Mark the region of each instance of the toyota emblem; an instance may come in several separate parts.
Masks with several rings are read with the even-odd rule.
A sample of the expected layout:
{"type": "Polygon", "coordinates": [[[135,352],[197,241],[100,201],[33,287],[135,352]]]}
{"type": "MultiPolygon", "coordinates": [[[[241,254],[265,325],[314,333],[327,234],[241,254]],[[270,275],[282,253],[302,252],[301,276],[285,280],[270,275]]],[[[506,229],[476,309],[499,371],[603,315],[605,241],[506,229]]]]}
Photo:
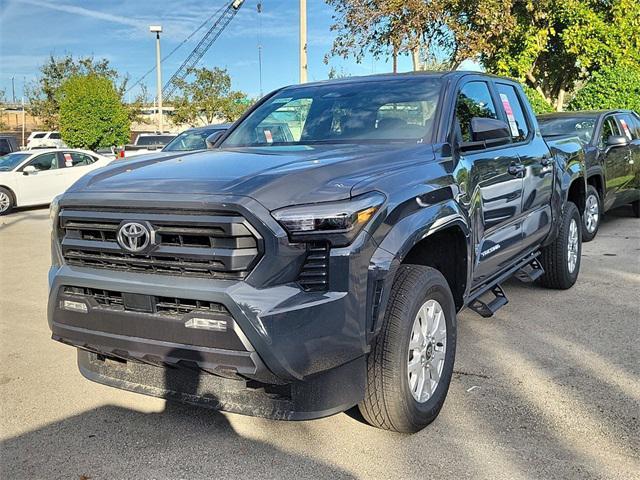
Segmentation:
{"type": "Polygon", "coordinates": [[[152,232],[149,227],[144,224],[136,222],[130,222],[126,223],[123,223],[118,230],[117,237],[118,242],[123,249],[133,253],[138,253],[146,249],[152,243],[152,232]]]}

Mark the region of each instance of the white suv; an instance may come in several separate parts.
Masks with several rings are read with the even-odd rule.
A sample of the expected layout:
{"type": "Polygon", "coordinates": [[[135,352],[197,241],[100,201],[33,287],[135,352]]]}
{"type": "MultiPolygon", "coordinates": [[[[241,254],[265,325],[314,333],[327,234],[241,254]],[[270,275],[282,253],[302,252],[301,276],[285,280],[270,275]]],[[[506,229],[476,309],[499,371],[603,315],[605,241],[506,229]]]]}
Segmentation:
{"type": "Polygon", "coordinates": [[[37,131],[31,133],[28,138],[27,145],[26,144],[27,149],[56,148],[66,148],[66,145],[61,138],[60,132],[54,131],[37,131]]]}

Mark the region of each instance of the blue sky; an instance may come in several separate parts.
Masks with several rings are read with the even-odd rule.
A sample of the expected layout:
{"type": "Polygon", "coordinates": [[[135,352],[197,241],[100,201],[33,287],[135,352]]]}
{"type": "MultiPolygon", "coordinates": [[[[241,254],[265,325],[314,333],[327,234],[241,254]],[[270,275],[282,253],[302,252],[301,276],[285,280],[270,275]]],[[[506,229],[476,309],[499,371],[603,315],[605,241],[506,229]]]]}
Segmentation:
{"type": "MultiPolygon", "coordinates": [[[[11,77],[15,76],[16,98],[22,95],[23,80],[32,81],[38,75],[38,68],[50,55],[72,54],[76,57],[90,55],[107,58],[124,76],[127,72],[134,81],[152,67],[155,61],[155,41],[147,26],[159,23],[163,25],[162,44],[163,56],[181,42],[227,0],[83,0],[0,0],[0,86],[9,100],[12,96],[11,77]]],[[[233,87],[254,96],[259,95],[258,54],[258,34],[260,30],[263,49],[263,93],[284,85],[298,82],[298,0],[262,0],[263,10],[259,18],[256,7],[259,0],[246,0],[245,4],[222,35],[201,61],[199,66],[227,68],[232,77],[233,87]]],[[[324,56],[330,49],[335,33],[330,31],[333,11],[323,0],[308,0],[308,59],[310,80],[326,79],[331,66],[350,75],[363,75],[391,70],[390,62],[366,58],[360,65],[351,60],[332,59],[328,66],[323,63],[324,56]]],[[[163,64],[163,81],[167,80],[186,57],[204,32],[203,29],[163,64]]],[[[411,70],[410,58],[404,57],[399,59],[399,71],[411,70]]],[[[151,93],[155,90],[155,74],[145,79],[151,93]]]]}

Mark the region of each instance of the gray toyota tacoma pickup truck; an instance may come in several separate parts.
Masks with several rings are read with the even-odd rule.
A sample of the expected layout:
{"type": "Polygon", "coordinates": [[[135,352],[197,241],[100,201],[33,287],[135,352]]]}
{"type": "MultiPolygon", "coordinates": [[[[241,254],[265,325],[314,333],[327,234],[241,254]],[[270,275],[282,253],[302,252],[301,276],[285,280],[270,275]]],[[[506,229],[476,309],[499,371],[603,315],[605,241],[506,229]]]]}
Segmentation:
{"type": "Polygon", "coordinates": [[[53,339],[77,347],[80,372],[90,380],[131,391],[208,406],[220,410],[279,419],[313,419],[358,407],[367,421],[376,427],[414,433],[435,419],[443,405],[452,376],[456,346],[456,313],[466,307],[488,317],[508,302],[500,283],[512,276],[562,290],[571,287],[579,276],[581,247],[580,216],[585,204],[584,154],[577,138],[545,143],[521,86],[509,80],[476,73],[453,72],[363,77],[285,87],[261,99],[215,143],[216,148],[191,155],[117,163],[83,177],[50,207],[53,224],[48,317],[53,339]]]}

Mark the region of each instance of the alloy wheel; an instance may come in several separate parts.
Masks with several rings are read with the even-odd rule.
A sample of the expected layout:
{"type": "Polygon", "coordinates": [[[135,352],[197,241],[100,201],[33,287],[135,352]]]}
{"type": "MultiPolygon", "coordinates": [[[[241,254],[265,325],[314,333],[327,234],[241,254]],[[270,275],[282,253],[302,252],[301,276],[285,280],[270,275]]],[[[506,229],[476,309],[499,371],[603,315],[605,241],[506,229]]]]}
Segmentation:
{"type": "Polygon", "coordinates": [[[598,200],[595,195],[592,194],[587,197],[584,217],[585,225],[587,232],[592,233],[597,229],[598,224],[600,215],[599,214],[599,204],[598,200]]]}
{"type": "Polygon", "coordinates": [[[568,250],[567,260],[568,264],[568,269],[570,273],[573,273],[576,267],[578,259],[578,243],[579,239],[578,232],[578,227],[575,219],[571,219],[571,222],[569,227],[568,244],[567,248],[568,250]]]}
{"type": "Polygon", "coordinates": [[[438,385],[445,363],[447,327],[444,312],[440,303],[432,299],[425,302],[420,308],[414,320],[409,344],[407,364],[407,371],[409,386],[414,399],[420,403],[424,403],[432,396],[438,385]]]}
{"type": "Polygon", "coordinates": [[[11,200],[8,195],[4,192],[0,192],[0,213],[4,212],[9,209],[9,208],[11,204],[11,200]]]}

